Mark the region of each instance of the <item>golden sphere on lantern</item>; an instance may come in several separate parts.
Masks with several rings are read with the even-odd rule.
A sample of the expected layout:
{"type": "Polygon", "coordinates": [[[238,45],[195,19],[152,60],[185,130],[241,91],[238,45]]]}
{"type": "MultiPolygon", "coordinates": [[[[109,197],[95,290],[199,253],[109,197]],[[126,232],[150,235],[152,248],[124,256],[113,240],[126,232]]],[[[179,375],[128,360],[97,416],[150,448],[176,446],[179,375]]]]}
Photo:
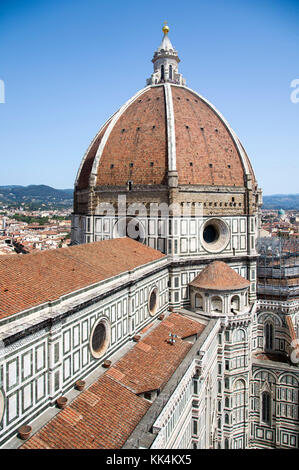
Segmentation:
{"type": "Polygon", "coordinates": [[[167,24],[164,24],[163,28],[162,29],[163,33],[166,34],[169,32],[169,28],[167,24]]]}

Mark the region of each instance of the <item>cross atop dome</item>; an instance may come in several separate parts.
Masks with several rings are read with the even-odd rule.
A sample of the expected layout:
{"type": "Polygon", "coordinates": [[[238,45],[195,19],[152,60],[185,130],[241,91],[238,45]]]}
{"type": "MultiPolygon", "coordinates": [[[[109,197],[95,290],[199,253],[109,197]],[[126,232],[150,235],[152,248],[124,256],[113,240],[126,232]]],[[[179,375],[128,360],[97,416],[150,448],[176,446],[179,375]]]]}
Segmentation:
{"type": "Polygon", "coordinates": [[[151,85],[163,83],[168,82],[186,86],[186,81],[178,71],[178,64],[180,60],[178,56],[178,53],[172,45],[168,35],[169,29],[170,29],[166,22],[164,22],[164,26],[162,28],[164,35],[161,44],[155,52],[152,61],[154,65],[154,72],[151,77],[152,78],[147,79],[147,85],[151,85]]]}

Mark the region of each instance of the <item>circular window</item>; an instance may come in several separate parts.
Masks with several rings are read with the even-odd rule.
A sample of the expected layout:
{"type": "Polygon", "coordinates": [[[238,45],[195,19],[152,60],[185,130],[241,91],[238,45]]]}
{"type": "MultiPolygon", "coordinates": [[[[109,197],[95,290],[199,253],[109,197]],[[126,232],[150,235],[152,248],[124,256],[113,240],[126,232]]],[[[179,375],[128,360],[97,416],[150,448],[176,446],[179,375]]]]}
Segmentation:
{"type": "Polygon", "coordinates": [[[119,219],[117,223],[115,224],[113,234],[114,238],[118,238],[127,237],[131,238],[139,242],[144,243],[145,239],[145,230],[143,224],[136,218],[124,218],[119,219]]]}
{"type": "Polygon", "coordinates": [[[219,232],[215,226],[210,224],[211,225],[207,225],[204,229],[203,234],[204,241],[207,243],[212,243],[218,240],[219,236],[219,232]]]}
{"type": "Polygon", "coordinates": [[[216,253],[222,251],[226,247],[229,242],[230,234],[229,228],[223,220],[219,219],[208,219],[204,224],[201,233],[201,243],[205,250],[211,252],[216,253]]]}
{"type": "Polygon", "coordinates": [[[110,325],[107,319],[102,319],[97,322],[94,326],[91,333],[90,340],[90,348],[92,355],[96,358],[100,358],[106,351],[108,347],[110,340],[110,325]]]}
{"type": "Polygon", "coordinates": [[[156,286],[150,293],[148,303],[148,309],[151,316],[153,316],[156,314],[158,307],[158,289],[156,286]]]}

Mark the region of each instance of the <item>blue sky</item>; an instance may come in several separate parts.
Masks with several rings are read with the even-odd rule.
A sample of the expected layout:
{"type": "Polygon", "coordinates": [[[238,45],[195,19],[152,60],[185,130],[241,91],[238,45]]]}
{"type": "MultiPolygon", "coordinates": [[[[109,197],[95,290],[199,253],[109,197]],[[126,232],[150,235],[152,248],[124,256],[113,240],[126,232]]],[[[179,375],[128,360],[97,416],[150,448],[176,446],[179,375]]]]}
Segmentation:
{"type": "Polygon", "coordinates": [[[203,95],[215,105],[230,123],[245,146],[264,194],[283,193],[298,193],[299,141],[299,105],[291,102],[291,81],[299,77],[299,2],[270,0],[215,0],[211,2],[192,0],[185,2],[174,0],[155,1],[47,0],[0,0],[0,78],[5,82],[5,103],[0,105],[0,185],[15,184],[46,184],[59,188],[73,187],[76,173],[85,150],[103,122],[137,91],[145,86],[145,81],[152,73],[151,57],[162,39],[162,22],[167,20],[170,27],[170,39],[181,57],[180,69],[187,81],[187,85],[203,95]]]}

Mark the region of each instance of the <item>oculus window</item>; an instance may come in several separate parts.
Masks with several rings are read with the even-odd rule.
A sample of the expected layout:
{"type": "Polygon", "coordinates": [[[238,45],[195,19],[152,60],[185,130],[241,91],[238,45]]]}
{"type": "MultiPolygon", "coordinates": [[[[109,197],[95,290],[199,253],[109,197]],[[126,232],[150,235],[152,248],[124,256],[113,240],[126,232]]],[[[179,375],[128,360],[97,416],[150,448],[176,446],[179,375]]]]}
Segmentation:
{"type": "Polygon", "coordinates": [[[94,326],[91,333],[90,338],[90,348],[92,355],[96,358],[100,358],[106,351],[108,347],[110,340],[110,325],[107,319],[100,319],[94,326]]]}

